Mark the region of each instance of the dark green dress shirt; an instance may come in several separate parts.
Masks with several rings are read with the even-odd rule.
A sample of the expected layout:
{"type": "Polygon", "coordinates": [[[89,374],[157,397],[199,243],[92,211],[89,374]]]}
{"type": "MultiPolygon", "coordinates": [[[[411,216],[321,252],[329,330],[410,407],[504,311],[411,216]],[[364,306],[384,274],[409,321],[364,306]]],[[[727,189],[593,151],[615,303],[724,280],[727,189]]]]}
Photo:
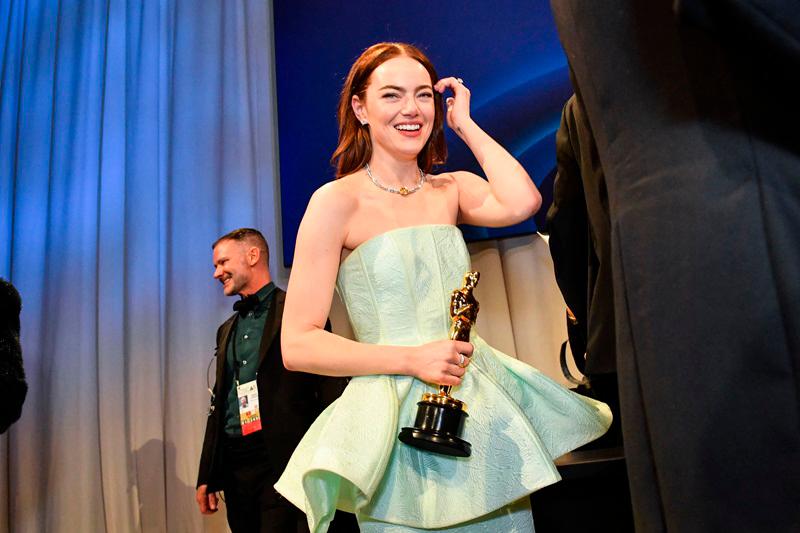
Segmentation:
{"type": "Polygon", "coordinates": [[[259,301],[255,309],[238,318],[232,334],[229,338],[225,368],[225,382],[227,393],[225,420],[225,432],[231,436],[241,436],[236,377],[238,367],[238,382],[242,384],[255,380],[258,369],[260,345],[268,311],[273,302],[275,286],[271,281],[256,293],[259,301]]]}

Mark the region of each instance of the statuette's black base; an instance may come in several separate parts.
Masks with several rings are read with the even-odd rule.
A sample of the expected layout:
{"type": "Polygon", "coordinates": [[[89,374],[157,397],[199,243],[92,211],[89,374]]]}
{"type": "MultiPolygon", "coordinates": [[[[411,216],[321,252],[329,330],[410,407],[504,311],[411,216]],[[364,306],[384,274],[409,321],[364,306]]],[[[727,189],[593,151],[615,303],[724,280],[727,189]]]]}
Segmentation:
{"type": "Polygon", "coordinates": [[[447,397],[444,404],[423,400],[418,403],[418,411],[414,426],[402,428],[398,438],[403,443],[432,452],[457,457],[467,457],[471,455],[471,444],[458,437],[462,432],[465,418],[469,415],[457,405],[464,405],[457,400],[447,397]]]}
{"type": "Polygon", "coordinates": [[[407,444],[427,451],[455,457],[469,457],[471,454],[471,444],[457,437],[439,434],[432,431],[427,433],[414,428],[405,427],[400,431],[399,440],[407,444]]]}

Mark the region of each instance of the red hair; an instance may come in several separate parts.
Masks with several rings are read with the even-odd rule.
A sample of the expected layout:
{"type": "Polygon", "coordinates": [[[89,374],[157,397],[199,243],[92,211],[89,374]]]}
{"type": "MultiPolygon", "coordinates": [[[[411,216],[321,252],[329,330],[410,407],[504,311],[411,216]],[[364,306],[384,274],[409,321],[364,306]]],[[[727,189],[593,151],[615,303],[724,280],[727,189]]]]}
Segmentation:
{"type": "MultiPolygon", "coordinates": [[[[425,54],[415,46],[405,43],[383,42],[371,46],[364,51],[351,67],[341,92],[338,108],[339,138],[337,147],[330,160],[336,169],[336,178],[340,178],[358,170],[368,163],[373,153],[368,129],[360,124],[352,108],[352,97],[357,96],[364,101],[371,74],[378,66],[390,59],[400,56],[407,56],[419,62],[429,73],[433,86],[438,80],[438,76],[432,64],[425,54]]],[[[447,152],[443,130],[444,116],[441,93],[434,91],[435,116],[431,135],[417,157],[418,165],[425,173],[429,173],[434,165],[442,164],[446,161],[447,152]]]]}

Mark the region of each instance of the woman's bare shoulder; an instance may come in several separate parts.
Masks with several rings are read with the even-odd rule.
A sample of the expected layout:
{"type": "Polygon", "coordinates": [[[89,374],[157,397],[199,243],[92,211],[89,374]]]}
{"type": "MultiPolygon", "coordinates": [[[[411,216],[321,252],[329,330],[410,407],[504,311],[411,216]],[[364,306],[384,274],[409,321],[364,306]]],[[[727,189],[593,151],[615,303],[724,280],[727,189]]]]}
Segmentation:
{"type": "Polygon", "coordinates": [[[312,211],[323,210],[340,216],[350,214],[356,209],[357,205],[359,187],[356,179],[353,179],[353,175],[349,175],[333,181],[328,182],[319,187],[313,194],[309,202],[308,211],[312,211]]]}
{"type": "Polygon", "coordinates": [[[432,187],[437,188],[442,188],[451,186],[455,184],[456,176],[458,173],[458,171],[450,171],[437,174],[428,173],[425,178],[427,182],[431,184],[432,187]]]}

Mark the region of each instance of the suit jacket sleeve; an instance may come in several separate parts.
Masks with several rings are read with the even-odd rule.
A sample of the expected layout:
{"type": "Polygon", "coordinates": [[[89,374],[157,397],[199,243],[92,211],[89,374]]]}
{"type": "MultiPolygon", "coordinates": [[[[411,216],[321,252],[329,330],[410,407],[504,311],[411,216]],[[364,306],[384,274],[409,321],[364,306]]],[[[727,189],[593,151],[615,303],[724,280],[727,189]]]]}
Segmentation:
{"type": "MultiPolygon", "coordinates": [[[[210,406],[203,443],[196,486],[205,485],[213,485],[213,481],[211,478],[217,445],[220,415],[217,411],[220,409],[220,403],[221,399],[219,390],[220,384],[217,376],[217,380],[213,386],[214,398],[210,406]]],[[[220,345],[222,333],[224,325],[218,328],[216,337],[215,362],[220,355],[220,345]]]]}
{"type": "Polygon", "coordinates": [[[567,305],[578,320],[578,324],[585,329],[587,313],[587,270],[590,242],[588,216],[581,172],[578,160],[579,156],[573,146],[574,109],[576,98],[574,94],[567,102],[562,113],[561,123],[556,136],[557,173],[554,183],[553,202],[547,214],[547,227],[549,234],[549,246],[554,265],[556,281],[567,305]]]}

